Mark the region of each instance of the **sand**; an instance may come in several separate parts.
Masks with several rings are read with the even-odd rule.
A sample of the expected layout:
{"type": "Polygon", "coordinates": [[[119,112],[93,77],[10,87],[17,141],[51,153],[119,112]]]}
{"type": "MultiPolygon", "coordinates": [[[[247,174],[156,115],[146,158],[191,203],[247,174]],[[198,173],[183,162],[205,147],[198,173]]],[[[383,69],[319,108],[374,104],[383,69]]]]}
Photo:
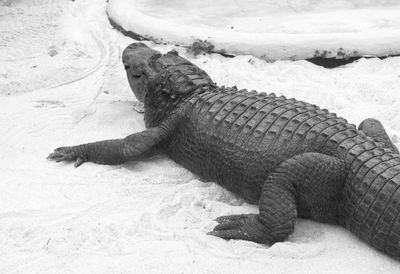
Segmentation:
{"type": "MultiPolygon", "coordinates": [[[[0,58],[2,65],[0,69],[0,201],[0,273],[393,273],[400,272],[400,263],[374,250],[342,228],[299,219],[294,234],[285,242],[276,244],[271,247],[244,241],[227,241],[206,235],[216,223],[214,219],[220,215],[257,212],[257,207],[249,204],[212,182],[202,182],[197,177],[164,156],[155,157],[146,161],[115,166],[108,166],[86,163],[75,169],[72,164],[46,161],[46,156],[56,147],[125,136],[144,129],[143,116],[132,109],[136,101],[129,87],[121,61],[121,52],[133,40],[124,36],[111,27],[106,16],[106,2],[101,0],[59,1],[0,1],[0,33],[0,58]]],[[[234,58],[225,58],[217,54],[193,56],[180,47],[146,44],[162,52],[175,48],[180,54],[208,72],[217,83],[276,93],[317,104],[347,118],[349,122],[357,124],[367,117],[375,117],[383,121],[392,140],[398,145],[400,118],[398,112],[400,101],[400,58],[378,59],[364,59],[344,67],[328,70],[304,61],[279,61],[270,63],[250,55],[241,55],[234,58]]]]}

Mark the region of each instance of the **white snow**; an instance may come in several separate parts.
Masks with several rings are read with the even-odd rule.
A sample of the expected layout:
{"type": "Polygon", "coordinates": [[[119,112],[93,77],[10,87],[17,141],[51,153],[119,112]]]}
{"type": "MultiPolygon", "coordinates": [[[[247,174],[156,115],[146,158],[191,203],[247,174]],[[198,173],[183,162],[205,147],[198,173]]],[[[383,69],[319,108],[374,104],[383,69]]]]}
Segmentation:
{"type": "Polygon", "coordinates": [[[215,46],[215,50],[224,50],[229,53],[240,54],[250,54],[268,60],[279,60],[286,59],[295,60],[311,58],[315,56],[334,57],[342,58],[355,56],[400,54],[400,3],[396,0],[365,1],[353,0],[332,1],[328,0],[317,1],[311,0],[292,1],[270,0],[259,1],[253,0],[240,1],[220,0],[193,0],[189,1],[179,0],[166,1],[152,0],[110,0],[107,11],[111,18],[125,29],[144,36],[160,43],[169,43],[187,46],[198,40],[206,40],[215,46]]]}
{"type": "MultiPolygon", "coordinates": [[[[44,159],[54,148],[110,138],[118,138],[144,129],[143,117],[131,109],[136,100],[129,87],[121,61],[121,52],[132,40],[112,29],[107,20],[104,0],[82,0],[71,2],[36,0],[32,1],[0,1],[0,95],[0,273],[396,273],[400,271],[400,263],[391,259],[369,247],[343,228],[321,224],[306,220],[298,220],[295,232],[288,240],[270,247],[244,241],[228,241],[205,235],[216,224],[212,219],[225,214],[257,212],[257,206],[250,205],[212,182],[201,182],[192,174],[165,157],[159,156],[145,161],[117,166],[108,166],[86,163],[76,169],[72,164],[51,162],[44,159]]],[[[301,61],[279,61],[270,64],[249,54],[227,59],[219,55],[211,55],[194,57],[187,54],[184,48],[176,47],[179,53],[205,70],[219,85],[232,85],[294,97],[328,108],[356,124],[368,117],[375,117],[383,121],[396,145],[400,134],[400,92],[400,58],[361,60],[345,67],[329,70],[301,61]]],[[[163,53],[174,47],[149,44],[163,53]]],[[[125,10],[125,14],[131,14],[132,10],[125,10]]]]}

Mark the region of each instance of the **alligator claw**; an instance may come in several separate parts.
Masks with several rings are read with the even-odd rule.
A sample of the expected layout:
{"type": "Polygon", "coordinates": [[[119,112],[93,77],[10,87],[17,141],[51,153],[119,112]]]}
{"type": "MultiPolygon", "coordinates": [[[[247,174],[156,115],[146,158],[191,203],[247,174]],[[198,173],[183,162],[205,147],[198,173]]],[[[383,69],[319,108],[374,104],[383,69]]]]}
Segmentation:
{"type": "Polygon", "coordinates": [[[208,232],[207,234],[225,239],[238,239],[257,242],[260,243],[268,243],[268,234],[264,226],[259,222],[257,214],[242,214],[238,215],[230,215],[218,217],[216,220],[219,224],[214,227],[213,231],[208,232]]]}
{"type": "Polygon", "coordinates": [[[214,220],[221,224],[224,223],[228,222],[239,221],[241,219],[246,218],[247,214],[241,214],[237,215],[232,215],[220,216],[214,220]]]}
{"type": "Polygon", "coordinates": [[[60,147],[56,149],[52,152],[52,153],[48,155],[47,160],[52,160],[56,162],[67,161],[75,161],[75,167],[77,167],[86,161],[81,157],[79,157],[75,148],[73,147],[60,147]]]}
{"type": "Polygon", "coordinates": [[[85,162],[82,158],[78,157],[75,162],[74,165],[76,167],[78,167],[85,162]]]}
{"type": "Polygon", "coordinates": [[[245,236],[243,232],[241,230],[237,229],[238,230],[229,230],[215,231],[211,231],[206,234],[208,235],[215,236],[227,240],[232,239],[250,240],[249,241],[251,240],[244,237],[245,236]]]}

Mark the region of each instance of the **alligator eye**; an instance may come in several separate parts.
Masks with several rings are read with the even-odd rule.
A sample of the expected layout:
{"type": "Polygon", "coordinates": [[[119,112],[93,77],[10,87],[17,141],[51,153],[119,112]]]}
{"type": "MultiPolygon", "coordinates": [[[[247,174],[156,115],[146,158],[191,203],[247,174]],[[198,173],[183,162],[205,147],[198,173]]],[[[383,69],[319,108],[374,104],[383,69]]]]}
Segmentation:
{"type": "Polygon", "coordinates": [[[162,94],[164,95],[168,95],[169,97],[170,93],[170,90],[163,88],[161,91],[162,94]]]}
{"type": "Polygon", "coordinates": [[[129,69],[129,65],[124,65],[125,70],[128,70],[129,69]]]}

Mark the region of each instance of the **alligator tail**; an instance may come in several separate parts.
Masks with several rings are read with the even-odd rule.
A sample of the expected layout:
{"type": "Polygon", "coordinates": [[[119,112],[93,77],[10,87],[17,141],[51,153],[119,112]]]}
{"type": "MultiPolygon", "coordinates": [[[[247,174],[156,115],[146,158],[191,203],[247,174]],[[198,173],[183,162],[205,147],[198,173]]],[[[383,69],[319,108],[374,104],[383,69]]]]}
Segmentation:
{"type": "Polygon", "coordinates": [[[344,225],[357,236],[377,249],[396,259],[400,259],[400,155],[393,153],[393,150],[377,146],[375,142],[369,140],[352,148],[347,155],[350,163],[349,174],[343,191],[343,201],[344,225]]]}

